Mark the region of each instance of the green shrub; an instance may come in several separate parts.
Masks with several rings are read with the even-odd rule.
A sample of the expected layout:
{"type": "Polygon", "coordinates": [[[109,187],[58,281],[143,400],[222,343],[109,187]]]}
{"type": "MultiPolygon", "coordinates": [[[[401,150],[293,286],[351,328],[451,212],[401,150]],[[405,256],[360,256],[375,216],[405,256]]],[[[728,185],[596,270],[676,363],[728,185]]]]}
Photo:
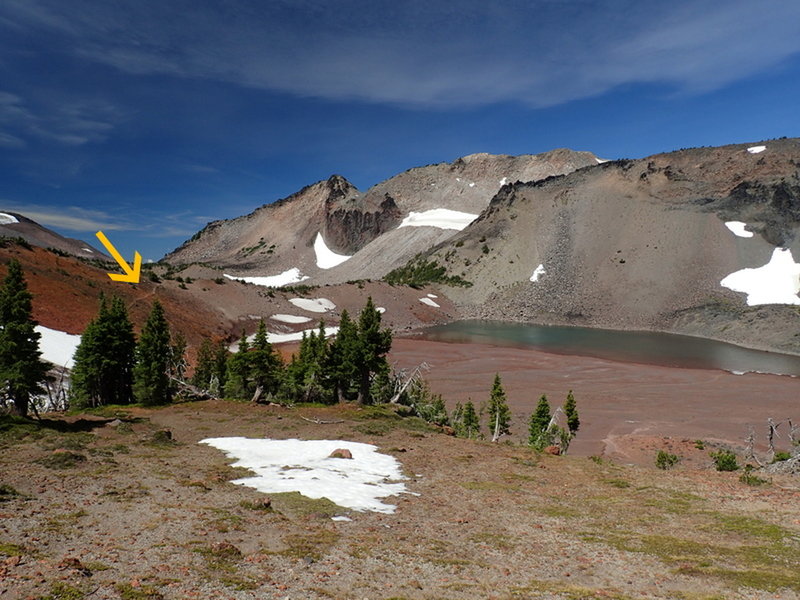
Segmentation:
{"type": "Polygon", "coordinates": [[[716,452],[712,452],[710,455],[715,464],[716,470],[719,471],[735,471],[739,469],[739,465],[736,456],[732,451],[723,449],[716,452]]]}
{"type": "Polygon", "coordinates": [[[705,449],[705,445],[703,440],[697,439],[699,440],[695,440],[694,444],[696,449],[703,450],[705,449]]]}
{"type": "Polygon", "coordinates": [[[385,281],[391,285],[406,285],[416,288],[420,288],[430,283],[439,283],[451,286],[469,287],[473,285],[459,276],[448,276],[446,268],[435,261],[428,261],[418,255],[404,266],[393,270],[384,277],[385,281]]]}
{"type": "Polygon", "coordinates": [[[792,457],[790,453],[788,452],[783,451],[775,453],[775,454],[772,461],[770,462],[774,463],[783,461],[788,460],[792,457]]]}
{"type": "Polygon", "coordinates": [[[674,454],[669,453],[662,450],[659,450],[656,456],[655,463],[658,468],[662,470],[667,470],[671,468],[677,464],[680,460],[678,456],[674,454]]]}
{"type": "Polygon", "coordinates": [[[753,467],[750,463],[744,466],[744,472],[740,475],[739,480],[741,482],[751,486],[758,486],[771,483],[767,480],[752,474],[753,467]]]}

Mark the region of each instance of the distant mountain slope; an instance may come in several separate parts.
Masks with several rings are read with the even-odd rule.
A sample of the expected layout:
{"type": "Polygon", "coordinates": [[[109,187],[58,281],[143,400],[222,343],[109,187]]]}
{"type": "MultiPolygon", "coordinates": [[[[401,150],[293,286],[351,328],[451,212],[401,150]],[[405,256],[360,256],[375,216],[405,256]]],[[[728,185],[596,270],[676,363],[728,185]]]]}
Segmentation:
{"type": "Polygon", "coordinates": [[[54,248],[58,250],[78,257],[95,259],[108,260],[107,256],[96,248],[85,241],[65,237],[16,212],[0,211],[0,236],[11,237],[20,237],[30,244],[44,248],[54,248]]]}
{"type": "Polygon", "coordinates": [[[443,209],[467,214],[463,226],[488,206],[489,200],[504,184],[515,181],[531,181],[597,164],[599,160],[591,153],[560,149],[538,155],[517,156],[474,154],[455,161],[411,169],[374,186],[363,194],[340,175],[314,184],[285,199],[263,206],[246,216],[212,223],[164,259],[173,264],[202,262],[225,268],[227,274],[254,278],[258,281],[276,284],[310,278],[310,283],[330,283],[363,278],[378,278],[415,255],[452,236],[457,230],[431,226],[399,228],[411,214],[443,209]]]}
{"type": "Polygon", "coordinates": [[[800,194],[800,139],[782,139],[759,144],[685,150],[636,160],[615,161],[542,181],[504,186],[478,220],[428,254],[429,258],[447,267],[448,273],[472,281],[472,288],[447,289],[450,297],[472,316],[542,322],[579,324],[602,327],[664,330],[724,339],[752,346],[800,352],[800,316],[798,311],[800,283],[800,194]],[[722,281],[733,274],[751,295],[720,285],[722,281]],[[784,303],[748,306],[760,300],[758,296],[784,303]]]}

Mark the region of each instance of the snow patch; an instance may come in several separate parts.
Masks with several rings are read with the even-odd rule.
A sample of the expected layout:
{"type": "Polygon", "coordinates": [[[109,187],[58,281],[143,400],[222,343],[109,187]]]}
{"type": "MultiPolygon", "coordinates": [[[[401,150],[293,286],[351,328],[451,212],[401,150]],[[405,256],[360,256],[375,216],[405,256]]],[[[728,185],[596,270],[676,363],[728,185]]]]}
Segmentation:
{"type": "Polygon", "coordinates": [[[438,296],[434,294],[428,292],[427,297],[435,299],[439,297],[438,296]]]}
{"type": "Polygon", "coordinates": [[[37,324],[34,329],[41,335],[39,347],[43,359],[56,365],[71,369],[73,365],[73,356],[81,340],[81,336],[69,334],[61,331],[51,329],[37,324]]]}
{"type": "Polygon", "coordinates": [[[800,289],[800,264],[795,263],[790,249],[775,248],[769,263],[759,268],[747,268],[734,272],[721,280],[720,285],[733,291],[747,293],[747,306],[752,306],[768,304],[781,304],[800,305],[800,298],[797,294],[800,289]]]}
{"type": "Polygon", "coordinates": [[[475,214],[457,211],[447,209],[439,208],[421,212],[410,212],[408,216],[403,220],[399,227],[420,226],[427,226],[445,229],[462,230],[479,216],[475,214]]]}
{"type": "Polygon", "coordinates": [[[754,236],[754,232],[746,231],[745,229],[746,223],[738,221],[732,221],[728,222],[725,222],[726,227],[737,236],[745,238],[751,238],[754,236]]]}
{"type": "Polygon", "coordinates": [[[352,522],[352,519],[346,516],[341,515],[337,515],[332,517],[331,518],[332,521],[341,522],[352,522]]]}
{"type": "Polygon", "coordinates": [[[200,442],[221,450],[229,457],[237,459],[232,466],[250,469],[256,475],[235,480],[231,483],[250,487],[264,493],[298,492],[312,499],[326,498],[340,506],[357,511],[371,511],[390,514],[395,512],[396,506],[384,503],[381,499],[406,492],[400,463],[392,456],[379,453],[374,445],[341,440],[296,440],[249,439],[243,437],[206,438],[200,442]],[[330,458],[330,453],[339,448],[348,449],[353,459],[330,458]]]}
{"type": "Polygon", "coordinates": [[[440,308],[440,305],[430,298],[426,297],[423,297],[418,300],[424,304],[437,308],[440,308]]]}
{"type": "Polygon", "coordinates": [[[766,146],[762,145],[758,146],[749,147],[746,152],[753,154],[757,154],[762,152],[766,150],[766,146]]]}
{"type": "Polygon", "coordinates": [[[503,177],[499,182],[500,185],[503,186],[507,184],[508,182],[507,177],[503,177]]]}
{"type": "Polygon", "coordinates": [[[19,222],[17,218],[12,215],[5,213],[0,213],[0,224],[11,224],[19,222]]]}
{"type": "Polygon", "coordinates": [[[608,162],[610,161],[606,159],[600,159],[602,158],[595,157],[597,164],[602,164],[608,162]]]}
{"type": "MultiPolygon", "coordinates": [[[[288,333],[281,333],[267,332],[267,341],[271,344],[277,344],[289,342],[301,341],[304,334],[307,335],[313,332],[318,332],[318,328],[312,328],[301,331],[288,333]]],[[[335,335],[339,332],[339,327],[326,327],[325,332],[327,338],[335,335]]],[[[229,350],[234,353],[238,351],[239,345],[239,340],[229,345],[229,350]]],[[[255,338],[255,332],[246,338],[248,343],[252,344],[255,338]]]]}
{"type": "Polygon", "coordinates": [[[285,314],[277,314],[270,316],[270,319],[277,321],[294,324],[305,323],[311,321],[310,317],[301,316],[285,314]]]}
{"type": "MultiPolygon", "coordinates": [[[[92,249],[88,248],[82,248],[82,251],[91,253],[95,252],[92,249]]],[[[151,260],[150,262],[152,262],[151,260]]]]}
{"type": "Polygon", "coordinates": [[[386,312],[386,308],[384,307],[376,307],[376,311],[382,314],[386,312]]]}
{"type": "Polygon", "coordinates": [[[543,264],[539,264],[533,272],[529,280],[532,282],[534,282],[538,281],[540,276],[545,274],[546,272],[544,268],[543,264]]]}
{"type": "Polygon", "coordinates": [[[469,185],[470,188],[475,187],[476,184],[474,182],[470,182],[469,185]]]}
{"type": "Polygon", "coordinates": [[[258,277],[240,277],[224,274],[225,277],[231,280],[236,280],[257,285],[272,287],[280,287],[291,284],[301,282],[310,278],[304,275],[300,272],[299,268],[295,267],[277,275],[258,277]]]}
{"type": "Polygon", "coordinates": [[[352,256],[338,254],[329,249],[325,243],[323,238],[321,232],[318,232],[314,244],[314,249],[316,257],[316,263],[319,268],[324,269],[330,269],[348,260],[352,256]]]}
{"type": "Polygon", "coordinates": [[[297,307],[310,312],[319,313],[327,312],[336,308],[336,304],[325,298],[311,299],[301,298],[293,298],[288,301],[297,307]]]}

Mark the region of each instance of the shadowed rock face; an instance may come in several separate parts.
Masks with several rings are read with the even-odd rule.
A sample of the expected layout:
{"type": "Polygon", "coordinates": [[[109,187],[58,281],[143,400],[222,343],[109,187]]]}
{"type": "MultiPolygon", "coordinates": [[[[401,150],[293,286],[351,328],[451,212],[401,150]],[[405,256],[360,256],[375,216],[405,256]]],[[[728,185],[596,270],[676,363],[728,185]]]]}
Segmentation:
{"type": "Polygon", "coordinates": [[[376,206],[368,206],[366,201],[359,203],[355,198],[336,202],[326,202],[326,219],[324,233],[324,237],[329,248],[347,255],[353,254],[370,242],[386,232],[397,227],[402,220],[403,215],[392,197],[386,194],[382,202],[376,206]]]}

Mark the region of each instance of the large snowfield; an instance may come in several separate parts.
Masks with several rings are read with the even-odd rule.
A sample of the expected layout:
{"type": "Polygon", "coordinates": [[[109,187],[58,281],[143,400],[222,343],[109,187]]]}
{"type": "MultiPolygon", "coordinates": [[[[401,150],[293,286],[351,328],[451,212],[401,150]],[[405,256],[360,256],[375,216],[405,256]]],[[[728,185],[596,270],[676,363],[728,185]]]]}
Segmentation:
{"type": "Polygon", "coordinates": [[[324,269],[329,269],[335,267],[351,258],[351,256],[337,254],[328,248],[322,236],[321,232],[318,232],[314,244],[314,249],[316,257],[316,263],[319,268],[324,269]]]}
{"type": "Polygon", "coordinates": [[[310,278],[304,275],[300,272],[299,268],[295,267],[277,275],[258,277],[241,277],[224,274],[225,277],[231,280],[236,280],[257,285],[272,287],[280,287],[300,282],[310,278]]]}
{"type": "Polygon", "coordinates": [[[327,498],[337,505],[357,511],[371,511],[383,513],[394,513],[396,506],[384,503],[381,499],[407,492],[400,464],[394,457],[377,452],[377,447],[369,444],[339,440],[289,440],[252,439],[241,437],[206,438],[200,442],[221,450],[229,457],[237,459],[233,466],[251,469],[256,476],[237,479],[233,483],[250,487],[264,493],[297,492],[312,499],[327,498]],[[347,449],[352,455],[352,459],[330,458],[330,454],[337,449],[347,449]]]}
{"type": "Polygon", "coordinates": [[[408,216],[402,221],[398,228],[413,226],[417,227],[424,226],[436,227],[442,229],[463,230],[480,215],[447,209],[439,208],[421,212],[410,212],[408,216]]]}
{"type": "Polygon", "coordinates": [[[800,264],[796,264],[790,250],[776,247],[768,264],[758,268],[747,268],[734,272],[721,280],[720,285],[737,292],[747,293],[747,305],[752,306],[770,304],[781,304],[800,305],[800,298],[797,294],[800,290],[800,264]]]}
{"type": "Polygon", "coordinates": [[[5,213],[0,213],[0,224],[12,224],[17,223],[19,222],[17,218],[12,215],[5,213]]]}
{"type": "Polygon", "coordinates": [[[40,350],[42,354],[42,358],[55,365],[68,368],[72,368],[74,354],[81,340],[81,336],[70,334],[38,325],[34,328],[41,335],[40,342],[40,350]]]}

